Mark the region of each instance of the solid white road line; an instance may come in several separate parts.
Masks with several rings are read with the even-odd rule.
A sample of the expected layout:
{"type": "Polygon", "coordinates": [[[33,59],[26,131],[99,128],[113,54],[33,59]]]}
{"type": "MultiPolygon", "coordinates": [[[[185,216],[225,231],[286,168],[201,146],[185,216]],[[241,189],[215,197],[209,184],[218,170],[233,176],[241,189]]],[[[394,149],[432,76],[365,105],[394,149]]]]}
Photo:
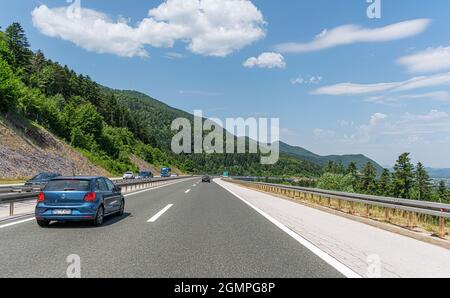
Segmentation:
{"type": "Polygon", "coordinates": [[[0,229],[8,227],[19,224],[35,220],[35,217],[31,217],[33,218],[24,219],[24,220],[17,221],[10,223],[2,225],[0,225],[0,229]]]}
{"type": "Polygon", "coordinates": [[[320,249],[310,242],[298,234],[293,231],[283,224],[274,218],[247,201],[239,195],[224,186],[216,183],[226,190],[256,211],[257,212],[275,225],[294,239],[302,245],[308,249],[320,258],[338,271],[346,277],[349,278],[361,278],[361,276],[345,265],[340,262],[336,259],[320,249]]]}
{"type": "Polygon", "coordinates": [[[191,190],[192,189],[189,189],[185,191],[185,194],[189,193],[191,190]]]}
{"type": "Polygon", "coordinates": [[[166,212],[174,205],[172,204],[167,205],[166,207],[156,214],[146,222],[151,223],[153,223],[154,222],[166,212]]]}

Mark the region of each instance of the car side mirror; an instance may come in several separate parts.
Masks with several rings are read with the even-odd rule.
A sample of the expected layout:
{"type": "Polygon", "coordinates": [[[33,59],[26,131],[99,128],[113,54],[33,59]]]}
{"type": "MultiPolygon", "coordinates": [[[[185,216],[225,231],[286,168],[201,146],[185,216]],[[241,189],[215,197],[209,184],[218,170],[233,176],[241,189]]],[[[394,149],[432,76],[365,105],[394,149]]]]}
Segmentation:
{"type": "Polygon", "coordinates": [[[118,186],[115,186],[114,191],[114,192],[119,193],[121,192],[122,188],[118,186]]]}

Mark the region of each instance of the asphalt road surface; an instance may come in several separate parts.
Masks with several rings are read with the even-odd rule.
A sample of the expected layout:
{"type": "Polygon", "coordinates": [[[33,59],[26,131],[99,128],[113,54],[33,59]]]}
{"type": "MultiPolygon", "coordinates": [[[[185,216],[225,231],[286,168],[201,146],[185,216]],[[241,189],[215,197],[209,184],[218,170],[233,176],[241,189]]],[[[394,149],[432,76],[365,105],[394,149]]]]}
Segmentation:
{"type": "Polygon", "coordinates": [[[127,197],[126,215],[119,217],[112,217],[107,219],[104,226],[97,228],[92,227],[87,223],[56,223],[45,229],[39,228],[34,220],[8,226],[0,224],[0,277],[65,277],[69,265],[66,261],[69,255],[79,255],[81,262],[81,277],[126,277],[223,278],[344,277],[339,272],[312,252],[236,197],[215,183],[200,183],[198,179],[190,179],[175,184],[137,194],[127,197]]]}

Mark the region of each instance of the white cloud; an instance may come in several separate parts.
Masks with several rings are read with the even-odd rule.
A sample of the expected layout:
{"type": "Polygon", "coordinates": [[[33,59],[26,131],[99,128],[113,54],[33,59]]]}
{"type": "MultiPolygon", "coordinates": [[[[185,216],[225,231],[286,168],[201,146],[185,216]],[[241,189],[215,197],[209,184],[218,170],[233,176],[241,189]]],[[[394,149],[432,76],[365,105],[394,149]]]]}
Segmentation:
{"type": "Polygon", "coordinates": [[[416,19],[397,23],[384,27],[372,29],[364,28],[354,25],[345,25],[329,30],[326,29],[316,36],[314,40],[308,43],[288,43],[277,45],[276,48],[279,52],[286,53],[301,53],[317,51],[344,45],[359,43],[384,42],[402,39],[414,36],[423,32],[429,25],[431,21],[428,19],[416,19]]]}
{"type": "Polygon", "coordinates": [[[100,12],[82,7],[79,14],[73,14],[68,7],[48,8],[45,4],[33,9],[32,16],[33,24],[39,31],[48,36],[70,41],[89,51],[100,53],[108,53],[128,57],[139,56],[143,57],[148,56],[145,46],[170,48],[178,41],[186,42],[190,51],[197,54],[224,57],[265,37],[264,20],[263,15],[250,0],[166,0],[159,6],[150,10],[147,18],[145,18],[134,27],[129,25],[122,17],[116,21],[112,20],[106,15],[100,12]]]}
{"type": "Polygon", "coordinates": [[[291,79],[291,84],[295,85],[310,84],[319,84],[323,79],[323,77],[321,76],[312,76],[306,77],[300,76],[294,79],[291,79]]]}
{"type": "Polygon", "coordinates": [[[185,55],[180,53],[173,52],[169,52],[164,55],[165,58],[174,60],[175,59],[181,59],[185,58],[185,55]]]}
{"type": "Polygon", "coordinates": [[[385,138],[386,143],[393,144],[394,142],[405,143],[409,143],[421,141],[431,143],[436,143],[432,141],[442,135],[450,134],[450,115],[446,112],[436,110],[432,110],[428,113],[422,114],[405,113],[397,117],[393,117],[380,113],[373,114],[370,118],[368,124],[364,124],[356,127],[354,132],[349,135],[345,135],[343,138],[344,143],[351,144],[358,144],[371,143],[382,144],[380,138],[385,138]]]}
{"type": "Polygon", "coordinates": [[[400,58],[397,62],[402,65],[406,67],[410,72],[417,73],[425,73],[430,72],[441,71],[450,69],[450,47],[439,47],[435,48],[428,48],[427,50],[423,51],[410,55],[400,58]]]}
{"type": "Polygon", "coordinates": [[[387,114],[379,113],[374,113],[370,118],[368,124],[359,125],[355,127],[355,131],[352,134],[343,136],[343,142],[350,144],[361,144],[370,142],[377,133],[379,131],[384,127],[385,127],[386,123],[385,123],[388,118],[387,114]]]}
{"type": "Polygon", "coordinates": [[[415,121],[420,120],[429,122],[432,121],[437,121],[441,120],[450,119],[448,113],[441,111],[435,110],[433,110],[428,113],[423,115],[416,115],[408,113],[403,117],[411,121],[415,121]]]}
{"type": "Polygon", "coordinates": [[[375,114],[371,116],[370,120],[370,124],[371,126],[375,126],[380,123],[384,121],[388,116],[385,114],[379,113],[375,113],[375,114]]]}
{"type": "Polygon", "coordinates": [[[450,73],[436,74],[438,75],[415,77],[406,81],[385,83],[367,84],[343,83],[322,87],[313,91],[313,94],[322,95],[331,95],[335,96],[350,95],[357,95],[381,92],[393,92],[408,91],[423,88],[450,85],[450,73]]]}
{"type": "Polygon", "coordinates": [[[270,69],[275,68],[284,68],[286,67],[286,63],[284,58],[281,54],[272,52],[268,52],[270,53],[263,53],[257,57],[252,57],[246,60],[243,64],[244,67],[251,68],[257,67],[262,68],[266,68],[270,69]]]}
{"type": "Polygon", "coordinates": [[[322,87],[313,91],[313,94],[322,95],[332,95],[336,96],[345,95],[357,95],[373,93],[387,91],[399,87],[402,83],[386,83],[366,84],[344,83],[327,86],[322,87]]]}
{"type": "Polygon", "coordinates": [[[338,125],[343,128],[354,126],[354,122],[352,121],[342,120],[338,120],[338,125]]]}
{"type": "Polygon", "coordinates": [[[435,91],[437,92],[422,93],[414,94],[396,95],[398,96],[392,95],[388,95],[374,96],[370,97],[365,101],[372,102],[380,104],[395,104],[401,101],[406,100],[418,100],[422,99],[445,102],[446,101],[450,101],[450,93],[447,91],[435,91]]]}

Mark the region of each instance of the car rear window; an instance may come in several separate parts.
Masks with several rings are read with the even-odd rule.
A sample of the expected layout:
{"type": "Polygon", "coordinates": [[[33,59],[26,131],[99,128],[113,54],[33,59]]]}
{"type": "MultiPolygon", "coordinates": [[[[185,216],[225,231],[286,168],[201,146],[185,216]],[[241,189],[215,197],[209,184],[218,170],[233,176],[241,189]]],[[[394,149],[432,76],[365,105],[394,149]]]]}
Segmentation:
{"type": "Polygon", "coordinates": [[[50,178],[50,175],[45,173],[40,173],[42,174],[39,174],[32,178],[32,180],[37,180],[46,179],[50,178]]]}
{"type": "Polygon", "coordinates": [[[68,179],[66,180],[54,180],[49,182],[44,189],[44,191],[89,191],[90,187],[90,180],[80,180],[68,179]]]}

